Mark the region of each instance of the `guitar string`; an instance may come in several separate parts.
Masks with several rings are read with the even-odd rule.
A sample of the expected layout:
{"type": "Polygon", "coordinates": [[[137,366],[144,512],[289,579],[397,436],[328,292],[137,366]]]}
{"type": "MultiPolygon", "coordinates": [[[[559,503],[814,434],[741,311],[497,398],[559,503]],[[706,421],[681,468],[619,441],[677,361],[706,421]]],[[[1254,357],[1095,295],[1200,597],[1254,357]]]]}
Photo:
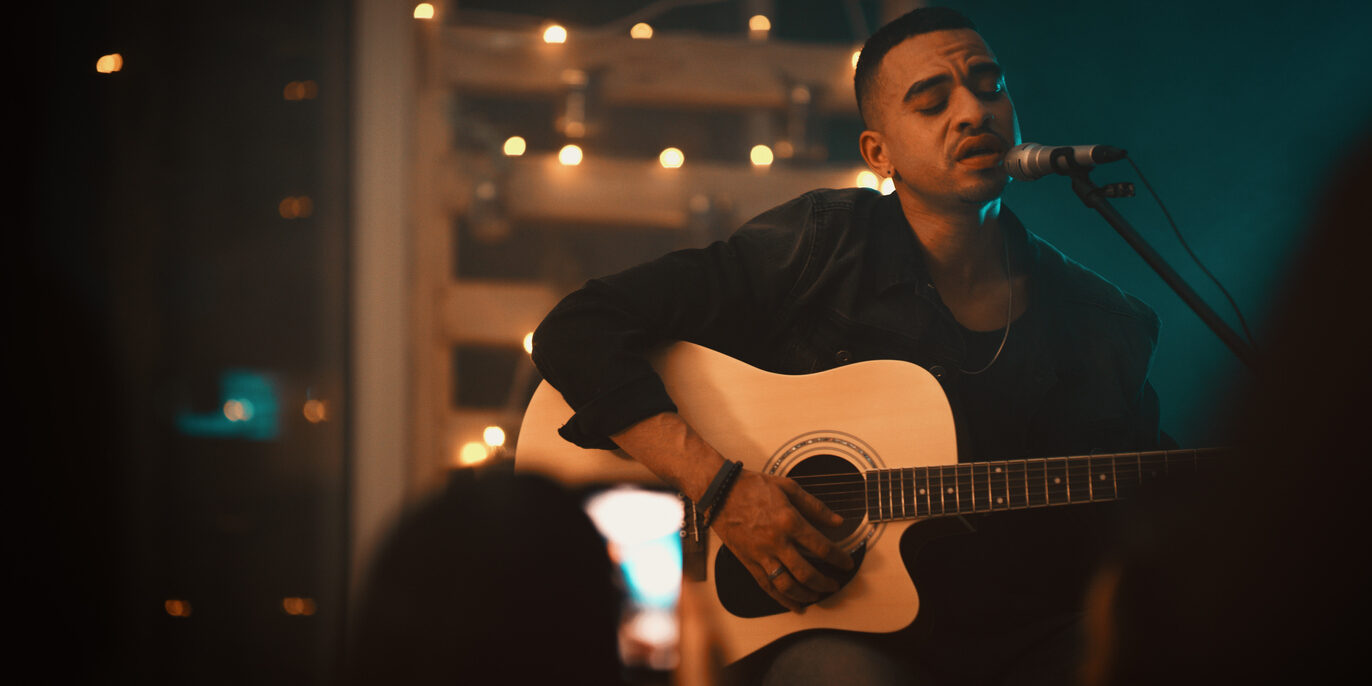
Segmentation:
{"type": "Polygon", "coordinates": [[[1186,468],[1200,461],[1200,456],[1190,457],[1160,458],[1148,461],[1130,462],[1120,466],[1112,456],[1074,456],[1063,458],[1035,458],[1030,460],[968,463],[953,465],[933,465],[881,470],[870,470],[860,473],[848,472],[798,475],[788,477],[797,481],[836,477],[863,478],[867,474],[901,474],[903,469],[926,470],[932,474],[941,471],[946,474],[950,470],[970,470],[989,475],[1000,474],[987,471],[993,468],[1006,468],[1023,466],[1027,469],[1031,463],[1040,463],[1044,468],[1061,469],[1078,469],[1103,466],[1102,462],[1113,468],[1123,467],[1127,469],[1139,467],[1144,468],[1160,466],[1186,468]]]}
{"type": "MultiPolygon", "coordinates": [[[[1045,468],[1061,469],[1065,467],[1080,469],[1084,466],[1101,466],[1095,465],[1070,464],[1062,461],[1080,459],[1084,462],[1089,458],[1104,462],[1112,456],[1076,456],[1064,458],[1035,458],[1031,460],[969,463],[954,465],[933,465],[881,470],[869,470],[861,473],[847,472],[789,476],[792,480],[799,481],[823,478],[844,477],[857,479],[869,474],[897,474],[901,469],[928,470],[931,475],[941,470],[962,470],[975,469],[979,471],[996,467],[1006,467],[1023,465],[1027,468],[1031,462],[1049,461],[1042,463],[1045,468]]],[[[1160,458],[1156,461],[1133,463],[1121,465],[1112,462],[1110,466],[1114,468],[1123,467],[1127,470],[1139,467],[1161,466],[1187,468],[1191,462],[1200,461],[1187,458],[1176,457],[1168,459],[1160,458]]]]}
{"type": "MultiPolygon", "coordinates": [[[[1032,476],[1025,478],[1014,477],[1013,481],[1014,485],[1041,482],[1047,482],[1051,477],[1063,480],[1049,484],[1050,487],[1059,485],[1065,488],[1071,483],[1103,485],[1113,483],[1140,484],[1157,479],[1157,475],[1152,474],[1141,477],[1130,474],[1121,474],[1109,479],[1097,478],[1105,475],[1099,473],[1091,475],[1078,475],[1074,478],[1069,475],[1032,476]]],[[[1005,484],[1008,489],[1011,479],[977,479],[965,477],[940,479],[936,477],[916,478],[878,482],[877,489],[899,491],[902,483],[909,484],[916,488],[922,485],[929,486],[936,483],[940,486],[947,485],[954,488],[996,488],[998,483],[1005,484]]],[[[823,490],[827,494],[850,492],[867,492],[869,481],[862,479],[846,479],[820,482],[811,482],[803,485],[804,490],[813,494],[823,489],[839,488],[848,490],[823,490]]]]}
{"type": "Polygon", "coordinates": [[[1145,465],[1156,462],[1165,463],[1176,463],[1197,462],[1225,452],[1225,448],[1210,447],[1200,448],[1153,451],[1144,451],[1063,456],[982,461],[948,464],[925,465],[900,468],[868,470],[863,472],[846,472],[806,475],[799,475],[789,478],[798,479],[838,476],[855,477],[872,473],[889,473],[901,469],[925,469],[929,470],[950,469],[985,468],[997,466],[1026,465],[1037,463],[1048,465],[1126,459],[1137,460],[1140,464],[1145,465]]]}
{"type": "MultiPolygon", "coordinates": [[[[811,494],[816,495],[830,496],[829,500],[824,500],[826,506],[843,505],[847,503],[855,503],[866,504],[870,499],[884,503],[893,501],[898,502],[902,501],[898,494],[889,492],[873,497],[864,491],[849,491],[835,493],[811,494]]],[[[926,494],[920,494],[911,499],[906,497],[905,502],[917,502],[937,497],[942,493],[946,495],[954,495],[965,498],[970,498],[974,495],[966,492],[948,492],[934,491],[926,494]]],[[[1073,489],[1063,486],[1045,488],[1047,497],[1058,496],[1071,497],[1073,489]]],[[[1019,494],[1008,492],[997,494],[993,493],[990,497],[1017,498],[1019,494]]],[[[982,495],[984,489],[977,489],[975,495],[978,500],[982,495]]],[[[1107,494],[1103,493],[1096,500],[1108,499],[1107,494]]],[[[1037,496],[1039,492],[1036,488],[1033,495],[1037,496]]],[[[1128,484],[1125,489],[1113,489],[1117,491],[1121,490],[1127,490],[1128,484]]]]}

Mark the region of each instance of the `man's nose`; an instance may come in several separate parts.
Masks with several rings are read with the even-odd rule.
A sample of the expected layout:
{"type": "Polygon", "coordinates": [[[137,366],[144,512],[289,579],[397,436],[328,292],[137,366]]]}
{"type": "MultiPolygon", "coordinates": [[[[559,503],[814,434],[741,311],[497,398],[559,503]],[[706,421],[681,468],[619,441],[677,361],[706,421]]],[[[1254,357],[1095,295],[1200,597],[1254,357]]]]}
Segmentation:
{"type": "Polygon", "coordinates": [[[979,97],[968,88],[957,88],[952,97],[952,105],[955,118],[955,126],[960,130],[974,130],[986,127],[995,119],[995,113],[991,108],[991,104],[979,97]]]}

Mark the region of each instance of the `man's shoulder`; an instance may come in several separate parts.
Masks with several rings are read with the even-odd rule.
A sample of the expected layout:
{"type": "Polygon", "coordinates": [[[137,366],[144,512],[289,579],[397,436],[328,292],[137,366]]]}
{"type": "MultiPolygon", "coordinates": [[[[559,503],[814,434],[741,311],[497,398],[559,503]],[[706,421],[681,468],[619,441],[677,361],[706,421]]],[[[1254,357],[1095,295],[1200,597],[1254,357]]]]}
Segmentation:
{"type": "Polygon", "coordinates": [[[860,211],[877,198],[881,197],[879,193],[867,188],[821,188],[808,191],[762,213],[748,222],[745,226],[759,224],[768,225],[777,223],[777,219],[785,219],[792,223],[797,219],[831,213],[849,213],[860,211]]]}
{"type": "Polygon", "coordinates": [[[1088,309],[1106,316],[1132,322],[1144,328],[1152,338],[1156,338],[1160,320],[1154,310],[1140,299],[1126,291],[1088,267],[1076,261],[1042,238],[1030,233],[1029,241],[1036,257],[1040,275],[1064,305],[1088,309]]]}
{"type": "Polygon", "coordinates": [[[789,251],[799,247],[812,253],[838,250],[856,240],[860,244],[865,232],[853,230],[867,225],[866,215],[870,213],[873,201],[882,196],[874,191],[861,188],[829,189],[822,188],[808,191],[768,210],[747,221],[730,239],[737,245],[750,245],[764,247],[768,251],[778,250],[789,251]]]}
{"type": "Polygon", "coordinates": [[[843,188],[839,189],[825,188],[810,190],[798,198],[809,202],[811,206],[817,209],[832,210],[850,210],[880,197],[879,193],[871,189],[865,188],[843,188]]]}

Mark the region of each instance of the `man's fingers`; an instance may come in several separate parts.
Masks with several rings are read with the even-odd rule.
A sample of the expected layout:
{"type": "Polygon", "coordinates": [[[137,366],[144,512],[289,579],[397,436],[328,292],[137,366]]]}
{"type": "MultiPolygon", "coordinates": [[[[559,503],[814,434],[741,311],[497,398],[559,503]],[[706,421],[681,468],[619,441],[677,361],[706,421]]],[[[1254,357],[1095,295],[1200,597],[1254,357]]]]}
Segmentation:
{"type": "Polygon", "coordinates": [[[847,570],[852,569],[854,563],[850,555],[835,544],[821,532],[811,527],[806,526],[793,533],[793,538],[798,545],[813,556],[819,558],[840,569],[847,570]]]}
{"type": "MultiPolygon", "coordinates": [[[[775,583],[778,578],[789,576],[784,569],[777,577],[769,578],[769,572],[754,564],[747,564],[746,566],[752,574],[760,587],[771,597],[789,610],[799,612],[803,610],[805,603],[792,598],[782,591],[775,583]]],[[[775,567],[782,567],[781,562],[774,562],[775,567]]]]}
{"type": "MultiPolygon", "coordinates": [[[[793,603],[797,603],[803,606],[811,604],[819,599],[820,593],[797,579],[791,568],[787,565],[787,569],[770,582],[773,588],[787,598],[793,603]]],[[[801,574],[810,574],[800,570],[801,574]]],[[[819,573],[815,570],[814,574],[819,573]]]]}
{"type": "Polygon", "coordinates": [[[793,549],[783,554],[782,558],[791,578],[807,589],[817,594],[824,593],[831,593],[837,591],[840,587],[836,581],[824,575],[802,556],[798,550],[793,549]]]}
{"type": "Polygon", "coordinates": [[[785,479],[783,489],[792,503],[809,521],[822,526],[837,526],[842,523],[843,518],[828,507],[819,499],[805,491],[792,480],[785,479]]]}

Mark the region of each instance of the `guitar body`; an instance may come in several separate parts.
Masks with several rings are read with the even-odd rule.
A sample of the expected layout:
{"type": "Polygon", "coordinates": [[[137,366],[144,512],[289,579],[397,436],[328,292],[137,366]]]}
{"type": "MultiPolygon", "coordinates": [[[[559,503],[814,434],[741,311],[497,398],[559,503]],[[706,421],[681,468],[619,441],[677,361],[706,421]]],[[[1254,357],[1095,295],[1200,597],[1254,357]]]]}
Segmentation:
{"type": "MultiPolygon", "coordinates": [[[[860,562],[857,571],[840,590],[799,613],[787,612],[763,593],[716,536],[709,536],[705,599],[723,644],[724,658],[731,663],[784,636],[804,630],[829,628],[865,632],[893,632],[910,625],[919,610],[919,597],[898,550],[902,532],[917,520],[869,521],[861,476],[869,470],[956,464],[957,452],[952,414],[939,383],[921,367],[901,361],[869,361],[804,376],[774,375],[698,345],[676,342],[652,358],[682,416],[725,458],[742,461],[747,469],[792,477],[804,486],[806,476],[843,474],[847,481],[808,490],[846,518],[836,540],[860,562]]],[[[648,470],[617,451],[582,450],[556,434],[573,412],[546,382],[537,389],[523,420],[514,467],[519,471],[541,473],[570,486],[613,483],[661,484],[648,470]]]]}

